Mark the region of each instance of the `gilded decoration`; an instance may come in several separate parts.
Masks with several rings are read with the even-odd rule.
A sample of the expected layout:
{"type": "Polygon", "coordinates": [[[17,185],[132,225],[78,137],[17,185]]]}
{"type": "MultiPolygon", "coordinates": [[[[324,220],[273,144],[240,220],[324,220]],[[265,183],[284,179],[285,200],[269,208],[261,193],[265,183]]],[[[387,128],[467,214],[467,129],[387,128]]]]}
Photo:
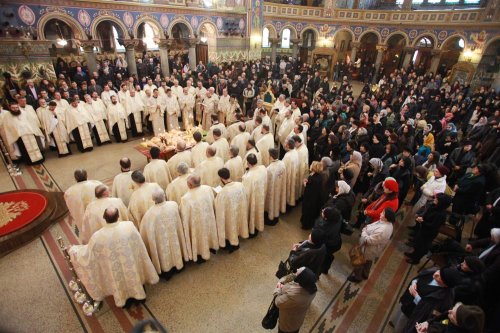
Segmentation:
{"type": "MultiPolygon", "coordinates": [[[[0,62],[0,76],[3,79],[0,81],[0,85],[2,88],[4,83],[2,74],[5,72],[11,73],[13,80],[17,82],[23,87],[28,79],[33,79],[37,83],[41,80],[45,78],[54,81],[56,80],[56,74],[54,69],[53,64],[49,59],[45,61],[29,62],[12,62],[6,63],[0,62]]],[[[0,92],[0,97],[4,97],[2,95],[3,89],[0,92]]]]}
{"type": "Polygon", "coordinates": [[[25,211],[29,209],[29,204],[25,201],[20,201],[18,202],[0,202],[0,227],[3,227],[13,221],[25,211]]]}

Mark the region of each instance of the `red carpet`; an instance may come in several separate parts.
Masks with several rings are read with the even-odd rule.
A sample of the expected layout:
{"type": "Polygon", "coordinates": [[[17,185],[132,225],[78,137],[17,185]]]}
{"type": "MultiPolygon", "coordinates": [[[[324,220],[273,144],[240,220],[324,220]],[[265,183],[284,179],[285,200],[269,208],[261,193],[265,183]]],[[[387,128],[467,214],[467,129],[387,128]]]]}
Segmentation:
{"type": "Polygon", "coordinates": [[[22,228],[32,222],[43,213],[47,205],[47,199],[39,193],[27,191],[0,194],[0,237],[4,236],[22,228]]]}

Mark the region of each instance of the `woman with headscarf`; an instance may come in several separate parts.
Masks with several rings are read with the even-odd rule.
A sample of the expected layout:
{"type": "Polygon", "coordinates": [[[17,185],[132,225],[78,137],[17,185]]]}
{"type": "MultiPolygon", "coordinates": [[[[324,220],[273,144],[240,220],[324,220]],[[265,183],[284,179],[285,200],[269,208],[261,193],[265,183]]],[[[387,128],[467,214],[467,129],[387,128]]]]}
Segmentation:
{"type": "Polygon", "coordinates": [[[383,194],[378,198],[367,206],[363,212],[366,218],[364,222],[369,223],[379,220],[381,214],[386,208],[390,208],[394,211],[397,211],[398,207],[398,184],[396,180],[391,177],[387,177],[382,184],[383,190],[383,194]]]}
{"type": "Polygon", "coordinates": [[[298,333],[304,321],[307,312],[316,294],[317,290],[316,283],[317,279],[315,274],[310,269],[305,267],[301,267],[296,271],[294,280],[285,284],[278,283],[275,293],[276,296],[275,303],[279,310],[279,326],[278,333],[298,333]]]}
{"type": "Polygon", "coordinates": [[[369,224],[363,228],[359,241],[359,245],[361,246],[366,262],[362,265],[354,267],[353,273],[349,276],[348,280],[355,283],[360,282],[364,279],[368,279],[370,271],[373,261],[381,255],[385,247],[388,243],[393,232],[393,223],[395,223],[396,219],[395,211],[390,208],[385,208],[381,213],[379,218],[376,222],[369,224]]]}
{"type": "Polygon", "coordinates": [[[325,207],[333,207],[340,211],[342,218],[346,221],[350,221],[351,216],[352,206],[354,205],[355,197],[354,193],[351,191],[351,187],[343,180],[339,180],[335,182],[335,194],[326,202],[325,207]]]}
{"type": "Polygon", "coordinates": [[[408,242],[408,245],[414,248],[414,252],[405,252],[405,255],[408,257],[406,261],[414,266],[419,263],[421,258],[427,253],[431,246],[433,241],[438,234],[440,228],[446,221],[447,214],[446,210],[450,205],[452,200],[451,197],[443,193],[438,193],[431,204],[421,216],[417,215],[415,220],[417,224],[413,227],[415,232],[415,236],[412,240],[408,242]]]}
{"type": "Polygon", "coordinates": [[[323,179],[321,173],[323,170],[323,164],[317,161],[313,161],[310,168],[310,174],[305,183],[302,207],[302,215],[300,221],[301,221],[302,229],[311,229],[315,221],[319,215],[322,204],[322,191],[323,179]]]}
{"type": "Polygon", "coordinates": [[[348,162],[341,168],[340,167],[339,172],[344,171],[344,169],[348,170],[352,172],[352,179],[348,183],[351,187],[351,188],[355,186],[357,179],[361,169],[362,163],[362,156],[360,152],[353,150],[350,153],[350,157],[348,162]]]}
{"type": "Polygon", "coordinates": [[[498,315],[500,312],[500,304],[498,301],[500,297],[500,228],[493,228],[491,231],[491,237],[478,240],[469,243],[466,247],[466,251],[472,251],[473,249],[480,248],[485,249],[480,253],[479,257],[484,263],[486,268],[483,273],[485,295],[484,296],[484,305],[483,307],[486,311],[487,327],[489,328],[489,332],[500,332],[500,324],[498,320],[498,315]]]}
{"type": "Polygon", "coordinates": [[[422,192],[419,199],[415,204],[413,208],[413,212],[418,212],[418,210],[426,205],[428,201],[432,200],[437,193],[444,193],[447,185],[446,181],[446,177],[449,172],[448,168],[444,166],[440,166],[433,170],[433,174],[421,187],[422,192]]]}
{"type": "Polygon", "coordinates": [[[342,216],[339,210],[331,206],[327,206],[322,210],[319,218],[315,222],[314,228],[322,231],[324,235],[324,240],[327,251],[323,265],[322,273],[327,274],[332,263],[334,259],[334,253],[340,250],[342,243],[341,233],[342,221],[342,216]]]}
{"type": "Polygon", "coordinates": [[[489,129],[487,118],[486,116],[481,116],[479,120],[476,124],[474,124],[472,128],[468,133],[468,139],[474,142],[475,143],[480,142],[482,139],[487,133],[489,129]]]}

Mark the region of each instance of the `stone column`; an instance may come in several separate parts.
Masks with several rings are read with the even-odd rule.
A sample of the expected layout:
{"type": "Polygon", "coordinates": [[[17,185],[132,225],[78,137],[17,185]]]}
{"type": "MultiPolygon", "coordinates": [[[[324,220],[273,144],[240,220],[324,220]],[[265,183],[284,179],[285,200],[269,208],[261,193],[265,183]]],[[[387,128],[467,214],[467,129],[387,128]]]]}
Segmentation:
{"type": "Polygon", "coordinates": [[[87,42],[82,42],[82,44],[81,45],[84,51],[84,55],[87,63],[87,67],[89,72],[89,76],[92,76],[92,73],[97,71],[97,66],[96,57],[94,51],[95,44],[92,40],[87,42]]]}
{"type": "Polygon", "coordinates": [[[352,9],[359,9],[359,0],[354,0],[353,3],[352,9]]]}
{"type": "Polygon", "coordinates": [[[384,53],[387,49],[387,46],[385,45],[377,45],[376,50],[377,48],[377,55],[375,63],[375,72],[373,76],[373,82],[376,82],[378,79],[378,74],[383,58],[384,53]]]}
{"type": "Polygon", "coordinates": [[[351,51],[350,59],[351,57],[351,62],[355,62],[356,60],[357,51],[358,51],[360,46],[360,42],[352,42],[351,45],[352,48],[351,51]]]}
{"type": "Polygon", "coordinates": [[[270,38],[269,40],[271,44],[271,62],[275,62],[276,61],[277,45],[279,41],[279,39],[277,38],[270,38]]]}
{"type": "Polygon", "coordinates": [[[293,42],[292,49],[292,57],[295,59],[297,59],[299,51],[299,45],[300,39],[291,39],[292,44],[293,42]]]}
{"type": "Polygon", "coordinates": [[[165,77],[170,76],[169,61],[168,49],[171,43],[172,42],[166,39],[160,39],[159,46],[159,51],[160,59],[162,74],[165,77]]]}
{"type": "Polygon", "coordinates": [[[407,68],[409,65],[411,61],[415,51],[415,48],[413,47],[405,47],[404,50],[405,54],[404,59],[402,64],[402,68],[407,68]]]}
{"type": "Polygon", "coordinates": [[[188,53],[189,61],[189,65],[192,71],[193,70],[195,69],[197,65],[196,52],[196,44],[198,43],[198,39],[196,38],[192,38],[188,40],[188,45],[189,49],[188,53]]]}
{"type": "Polygon", "coordinates": [[[130,76],[135,75],[133,74],[137,75],[137,70],[135,53],[135,49],[138,45],[138,41],[136,40],[124,40],[124,43],[126,51],[126,59],[128,66],[128,72],[130,76]]]}
{"type": "Polygon", "coordinates": [[[405,10],[411,10],[412,2],[412,0],[404,0],[403,4],[402,5],[402,9],[405,10]]]}
{"type": "Polygon", "coordinates": [[[432,50],[431,53],[433,56],[431,60],[431,64],[429,70],[431,72],[435,74],[438,69],[439,64],[441,59],[441,50],[432,50]]]}

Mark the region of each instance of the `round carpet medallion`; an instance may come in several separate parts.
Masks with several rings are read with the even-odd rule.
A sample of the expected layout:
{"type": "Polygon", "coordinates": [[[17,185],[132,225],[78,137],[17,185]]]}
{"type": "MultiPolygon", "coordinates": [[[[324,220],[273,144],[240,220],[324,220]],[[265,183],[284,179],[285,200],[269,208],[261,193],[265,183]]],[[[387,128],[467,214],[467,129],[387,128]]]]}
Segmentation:
{"type": "Polygon", "coordinates": [[[20,192],[15,192],[0,194],[0,237],[11,233],[22,228],[32,222],[43,213],[47,205],[47,199],[39,193],[27,191],[18,191],[20,192]]]}

